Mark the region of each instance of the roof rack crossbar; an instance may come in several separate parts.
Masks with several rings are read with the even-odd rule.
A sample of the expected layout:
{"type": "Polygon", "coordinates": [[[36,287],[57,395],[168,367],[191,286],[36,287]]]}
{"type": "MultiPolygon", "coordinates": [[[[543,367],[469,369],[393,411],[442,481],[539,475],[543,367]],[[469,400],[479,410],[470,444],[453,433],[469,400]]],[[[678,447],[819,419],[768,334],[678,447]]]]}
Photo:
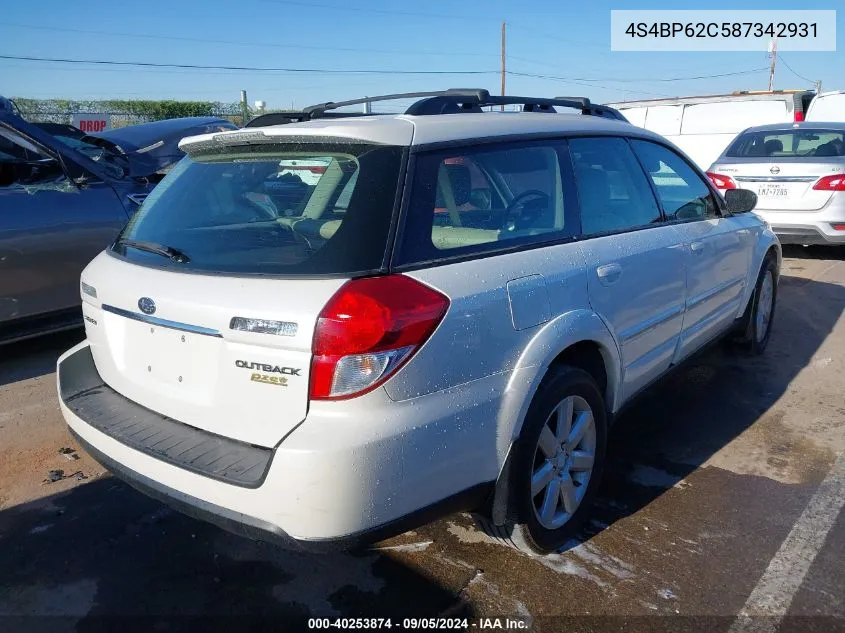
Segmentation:
{"type": "Polygon", "coordinates": [[[370,102],[429,97],[449,97],[474,99],[480,101],[489,98],[489,91],[482,89],[450,89],[443,91],[432,91],[388,94],[337,102],[327,102],[306,107],[302,110],[311,117],[316,118],[326,111],[348,106],[364,104],[370,102]]]}
{"type": "Polygon", "coordinates": [[[476,100],[464,98],[459,95],[440,95],[435,97],[416,102],[404,113],[410,115],[425,115],[451,113],[466,111],[480,111],[483,107],[507,105],[522,105],[522,112],[556,112],[553,107],[562,107],[580,110],[582,114],[602,116],[625,120],[619,112],[610,107],[591,103],[587,97],[565,97],[545,98],[510,96],[490,96],[482,100],[476,100]]]}

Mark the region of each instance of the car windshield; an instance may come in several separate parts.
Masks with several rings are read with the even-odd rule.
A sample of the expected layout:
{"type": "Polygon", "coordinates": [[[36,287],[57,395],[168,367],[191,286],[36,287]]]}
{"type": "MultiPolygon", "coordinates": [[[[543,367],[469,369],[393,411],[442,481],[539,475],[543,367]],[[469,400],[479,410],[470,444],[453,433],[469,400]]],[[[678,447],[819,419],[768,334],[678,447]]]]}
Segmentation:
{"type": "Polygon", "coordinates": [[[333,143],[289,143],[264,146],[223,147],[184,157],[152,192],[124,230],[112,250],[133,261],[145,264],[219,273],[287,275],[297,276],[342,275],[379,270],[384,266],[399,177],[402,148],[340,141],[333,143]],[[126,244],[126,240],[158,244],[185,254],[179,262],[126,244]]]}
{"type": "Polygon", "coordinates": [[[845,156],[845,131],[822,129],[788,129],[783,130],[752,131],[740,135],[728,149],[726,156],[733,158],[751,158],[760,157],[765,158],[840,157],[845,156]]]}
{"type": "Polygon", "coordinates": [[[51,135],[56,140],[60,143],[77,151],[93,161],[100,163],[113,177],[120,178],[128,173],[128,163],[125,157],[107,141],[98,139],[88,136],[72,126],[62,124],[44,123],[36,123],[35,125],[51,135]]]}

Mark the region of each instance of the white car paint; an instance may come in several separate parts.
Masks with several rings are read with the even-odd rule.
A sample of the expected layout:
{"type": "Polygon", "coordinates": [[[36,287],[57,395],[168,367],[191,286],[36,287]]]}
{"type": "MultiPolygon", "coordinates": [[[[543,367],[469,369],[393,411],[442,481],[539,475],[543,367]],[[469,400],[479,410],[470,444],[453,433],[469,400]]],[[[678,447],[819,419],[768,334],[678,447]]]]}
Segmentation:
{"type": "MultiPolygon", "coordinates": [[[[269,525],[298,540],[308,542],[339,539],[382,527],[467,489],[498,480],[529,405],[550,364],[569,346],[588,340],[599,347],[607,374],[606,403],[612,413],[698,347],[727,331],[748,305],[764,256],[772,248],[780,255],[776,238],[755,216],[747,215],[655,227],[413,269],[403,273],[449,298],[448,312],[419,351],[381,387],[357,397],[333,401],[308,399],[311,347],[318,313],[348,278],[302,279],[185,273],[127,262],[103,252],[83,272],[83,287],[96,289],[96,296],[82,292],[87,340],[60,357],[58,366],[89,347],[99,375],[110,390],[157,413],[215,436],[275,450],[268,471],[256,487],[243,487],[207,477],[122,443],[85,421],[63,400],[60,408],[71,429],[91,447],[135,477],[152,482],[186,505],[211,504],[251,524],[269,525]],[[241,359],[299,369],[283,389],[251,382],[234,360],[241,359]],[[297,323],[291,337],[231,330],[234,316],[297,323]],[[134,309],[139,297],[154,297],[158,306],[154,321],[134,309]],[[693,244],[705,245],[700,255],[693,244]]],[[[203,146],[280,141],[287,137],[327,136],[409,146],[494,136],[616,134],[663,142],[662,138],[620,122],[595,117],[525,113],[520,115],[474,114],[337,119],[194,137],[180,143],[189,152],[203,146]]]]}

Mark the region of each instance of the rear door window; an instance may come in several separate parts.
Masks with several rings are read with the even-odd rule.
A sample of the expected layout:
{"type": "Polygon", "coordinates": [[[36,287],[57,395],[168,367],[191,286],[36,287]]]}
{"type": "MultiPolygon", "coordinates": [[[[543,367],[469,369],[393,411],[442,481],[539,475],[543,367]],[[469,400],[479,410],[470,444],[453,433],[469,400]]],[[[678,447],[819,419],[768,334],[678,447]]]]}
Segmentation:
{"type": "Polygon", "coordinates": [[[578,193],[582,232],[586,235],[614,232],[647,226],[661,221],[662,217],[656,201],[643,171],[626,140],[619,138],[602,137],[598,138],[576,138],[569,141],[578,193]]]}
{"type": "Polygon", "coordinates": [[[180,263],[118,242],[113,251],[137,263],[214,273],[292,275],[343,275],[382,269],[385,263],[390,226],[393,217],[403,153],[400,147],[356,144],[341,139],[336,143],[289,143],[260,146],[236,146],[195,153],[183,159],[149,195],[122,233],[121,238],[167,246],[181,252],[187,257],[180,263]]]}
{"type": "Polygon", "coordinates": [[[637,140],[632,140],[634,149],[656,190],[666,216],[670,220],[692,220],[719,217],[718,206],[708,186],[683,158],[667,148],[652,142],[637,140]]]}
{"type": "Polygon", "coordinates": [[[563,185],[561,152],[565,146],[561,142],[523,144],[495,145],[455,151],[421,154],[416,163],[411,202],[399,250],[399,263],[411,263],[547,241],[573,235],[575,230],[572,192],[563,185]]]}

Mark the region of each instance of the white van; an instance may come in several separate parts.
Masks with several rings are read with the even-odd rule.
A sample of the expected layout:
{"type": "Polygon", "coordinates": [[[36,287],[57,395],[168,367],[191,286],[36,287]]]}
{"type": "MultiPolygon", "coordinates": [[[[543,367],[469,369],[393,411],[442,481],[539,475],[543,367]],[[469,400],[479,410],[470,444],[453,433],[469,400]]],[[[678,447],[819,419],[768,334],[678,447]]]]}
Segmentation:
{"type": "Polygon", "coordinates": [[[705,170],[715,161],[739,132],[756,125],[804,120],[804,112],[815,94],[811,91],[795,90],[767,92],[737,92],[732,94],[673,98],[624,102],[608,104],[622,113],[631,123],[662,135],[672,141],[705,170]]]}
{"type": "Polygon", "coordinates": [[[810,121],[833,122],[845,122],[845,91],[834,91],[820,94],[813,99],[807,111],[806,120],[810,121]]]}

